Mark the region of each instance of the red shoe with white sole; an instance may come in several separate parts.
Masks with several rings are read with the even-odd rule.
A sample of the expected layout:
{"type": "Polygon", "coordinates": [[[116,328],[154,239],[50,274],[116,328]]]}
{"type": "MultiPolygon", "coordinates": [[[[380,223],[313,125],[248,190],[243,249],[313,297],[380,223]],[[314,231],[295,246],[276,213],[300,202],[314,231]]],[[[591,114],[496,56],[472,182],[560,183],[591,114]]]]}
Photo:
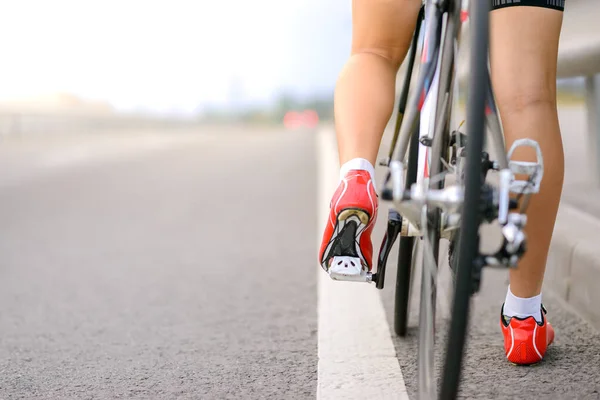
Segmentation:
{"type": "Polygon", "coordinates": [[[504,345],[507,358],[512,363],[520,365],[528,365],[540,362],[543,358],[549,345],[553,342],[554,336],[554,330],[550,323],[546,319],[546,310],[542,305],[542,317],[543,321],[541,324],[536,321],[534,317],[521,318],[515,317],[507,317],[503,315],[503,307],[502,310],[500,323],[504,337],[504,345]]]}
{"type": "Polygon", "coordinates": [[[366,281],[367,274],[371,271],[373,251],[371,239],[371,233],[376,220],[378,207],[378,198],[369,172],[362,170],[350,170],[340,183],[333,196],[330,206],[330,213],[323,237],[319,255],[319,262],[332,279],[352,281],[366,281]]]}

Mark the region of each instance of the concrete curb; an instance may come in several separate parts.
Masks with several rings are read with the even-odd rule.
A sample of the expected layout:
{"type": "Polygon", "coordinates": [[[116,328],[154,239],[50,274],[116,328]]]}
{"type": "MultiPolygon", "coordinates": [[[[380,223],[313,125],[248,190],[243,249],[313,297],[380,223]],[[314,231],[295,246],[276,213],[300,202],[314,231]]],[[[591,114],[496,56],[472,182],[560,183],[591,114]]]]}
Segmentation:
{"type": "Polygon", "coordinates": [[[600,242],[597,238],[600,234],[600,219],[590,214],[583,212],[568,204],[563,203],[560,207],[556,222],[547,264],[545,280],[545,286],[569,304],[598,329],[600,329],[600,270],[600,242]]]}

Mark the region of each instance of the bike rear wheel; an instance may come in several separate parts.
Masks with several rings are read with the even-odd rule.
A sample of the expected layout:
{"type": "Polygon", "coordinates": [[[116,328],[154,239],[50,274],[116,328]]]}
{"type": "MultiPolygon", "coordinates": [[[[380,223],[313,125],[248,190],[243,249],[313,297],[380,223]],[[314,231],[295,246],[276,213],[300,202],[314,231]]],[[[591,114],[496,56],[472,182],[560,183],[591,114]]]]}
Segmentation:
{"type": "MultiPolygon", "coordinates": [[[[430,161],[428,186],[430,190],[442,190],[445,186],[446,166],[450,165],[450,124],[454,87],[454,78],[453,73],[458,30],[460,26],[459,17],[460,3],[449,2],[444,16],[446,20],[439,18],[440,46],[440,59],[437,71],[430,90],[433,97],[429,106],[426,99],[421,111],[433,116],[432,126],[433,135],[430,146],[430,161]]],[[[438,395],[435,362],[435,329],[439,274],[439,252],[442,233],[442,209],[436,206],[426,204],[422,210],[421,218],[423,254],[419,321],[418,378],[419,399],[434,399],[438,395]]]]}
{"type": "Polygon", "coordinates": [[[478,213],[481,196],[481,189],[484,182],[481,165],[485,127],[485,108],[488,83],[488,68],[487,64],[489,29],[489,2],[483,1],[470,2],[470,35],[468,92],[467,105],[467,133],[466,162],[464,182],[465,188],[458,245],[458,258],[454,296],[440,396],[441,399],[455,399],[458,393],[460,381],[464,348],[466,340],[471,295],[473,291],[473,278],[474,264],[479,253],[479,228],[482,216],[478,213]]]}
{"type": "MultiPolygon", "coordinates": [[[[395,293],[394,316],[394,330],[397,336],[406,337],[410,307],[410,299],[414,268],[414,246],[419,243],[412,236],[400,236],[399,244],[395,293]]],[[[415,62],[421,27],[424,15],[424,7],[422,7],[417,18],[415,30],[412,41],[405,81],[399,104],[398,118],[396,126],[395,139],[397,138],[404,114],[408,98],[413,69],[415,62]]],[[[412,133],[409,145],[405,188],[409,188],[417,181],[419,153],[420,118],[418,116],[412,133]]],[[[391,146],[390,159],[396,146],[396,139],[391,146]]]]}
{"type": "MultiPolygon", "coordinates": [[[[415,254],[414,250],[417,243],[415,237],[403,236],[399,239],[398,264],[395,292],[394,321],[394,329],[396,334],[402,337],[406,336],[410,309],[410,301],[411,289],[414,271],[414,260],[415,254]]],[[[419,142],[419,130],[420,124],[417,122],[415,131],[411,139],[409,150],[407,171],[406,178],[406,187],[409,188],[417,181],[419,142]]]]}

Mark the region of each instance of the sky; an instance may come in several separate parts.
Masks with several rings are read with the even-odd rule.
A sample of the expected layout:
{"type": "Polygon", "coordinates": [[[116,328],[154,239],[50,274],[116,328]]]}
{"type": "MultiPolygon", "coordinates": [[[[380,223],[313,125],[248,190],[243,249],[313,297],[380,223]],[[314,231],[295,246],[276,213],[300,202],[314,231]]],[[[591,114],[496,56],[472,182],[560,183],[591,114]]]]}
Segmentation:
{"type": "Polygon", "coordinates": [[[351,0],[40,0],[0,0],[0,51],[2,63],[0,70],[0,99],[24,98],[59,92],[69,92],[86,98],[108,101],[119,109],[188,113],[208,105],[217,106],[269,102],[284,89],[301,96],[332,91],[340,70],[349,53],[351,34],[351,0]]]}

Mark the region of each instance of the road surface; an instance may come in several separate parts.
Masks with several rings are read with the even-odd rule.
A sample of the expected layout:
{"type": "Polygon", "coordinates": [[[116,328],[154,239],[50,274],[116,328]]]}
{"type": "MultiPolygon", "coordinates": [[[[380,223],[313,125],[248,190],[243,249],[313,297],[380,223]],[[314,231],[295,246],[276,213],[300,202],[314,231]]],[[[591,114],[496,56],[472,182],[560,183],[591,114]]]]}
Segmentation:
{"type": "MultiPolygon", "coordinates": [[[[374,392],[390,398],[415,398],[416,328],[404,340],[396,339],[391,332],[395,268],[388,268],[387,287],[382,293],[367,285],[358,289],[365,299],[353,298],[345,305],[346,287],[331,289],[316,265],[317,245],[321,234],[319,216],[327,200],[321,185],[324,152],[317,132],[234,128],[59,138],[15,143],[4,141],[0,155],[0,399],[111,399],[116,398],[281,399],[337,398],[349,374],[366,374],[375,378],[353,388],[353,395],[338,398],[368,398],[374,392]],[[347,309],[358,311],[364,303],[371,308],[359,310],[370,323],[353,320],[347,309]],[[341,343],[358,351],[338,354],[335,347],[341,343]],[[356,329],[342,330],[341,315],[356,329]]],[[[543,295],[558,336],[544,363],[531,367],[516,367],[505,361],[498,324],[499,308],[506,290],[506,273],[487,271],[481,293],[477,296],[461,395],[465,398],[509,398],[547,395],[551,398],[600,398],[600,334],[549,293],[543,295]]],[[[381,222],[373,236],[377,247],[384,231],[381,222]]]]}

